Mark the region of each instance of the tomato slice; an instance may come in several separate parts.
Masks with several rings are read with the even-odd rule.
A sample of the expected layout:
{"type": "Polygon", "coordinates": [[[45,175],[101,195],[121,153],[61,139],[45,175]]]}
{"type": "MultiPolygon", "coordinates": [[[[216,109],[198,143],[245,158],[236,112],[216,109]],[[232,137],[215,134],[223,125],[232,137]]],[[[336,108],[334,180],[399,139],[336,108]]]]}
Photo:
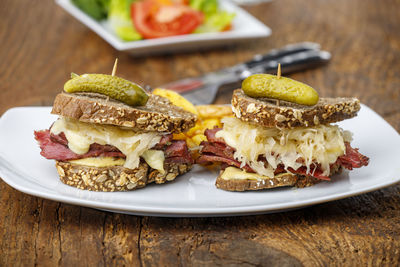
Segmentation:
{"type": "Polygon", "coordinates": [[[137,31],[145,38],[157,38],[178,35],[188,34],[194,31],[203,21],[204,17],[202,13],[193,9],[186,5],[173,3],[167,5],[163,4],[160,4],[160,1],[148,0],[133,3],[131,6],[131,14],[134,25],[137,31]]]}

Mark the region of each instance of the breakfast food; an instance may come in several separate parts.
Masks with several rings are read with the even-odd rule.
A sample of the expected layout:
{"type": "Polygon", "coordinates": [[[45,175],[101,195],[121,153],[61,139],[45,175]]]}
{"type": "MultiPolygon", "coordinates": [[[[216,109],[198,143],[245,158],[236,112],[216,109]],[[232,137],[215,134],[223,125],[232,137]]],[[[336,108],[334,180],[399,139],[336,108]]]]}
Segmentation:
{"type": "MultiPolygon", "coordinates": [[[[59,119],[55,121],[49,129],[35,132],[35,137],[41,147],[41,155],[48,159],[56,159],[56,168],[62,182],[68,185],[83,189],[97,191],[125,191],[141,188],[152,182],[159,184],[174,180],[177,176],[190,170],[193,161],[185,141],[179,140],[173,140],[173,133],[180,133],[188,130],[193,127],[197,118],[194,114],[187,112],[171,103],[168,99],[152,94],[147,94],[139,87],[135,87],[136,94],[130,94],[135,105],[124,103],[131,100],[120,101],[111,97],[116,92],[108,93],[119,89],[114,83],[94,82],[95,86],[104,85],[101,89],[76,90],[72,93],[63,92],[57,95],[54,102],[52,113],[59,115],[59,119]],[[109,88],[107,84],[113,84],[109,88]]],[[[114,80],[113,76],[105,75],[105,79],[114,80]]],[[[65,87],[69,88],[72,83],[68,82],[65,87]]]]}
{"type": "Polygon", "coordinates": [[[279,103],[274,99],[262,97],[254,98],[246,95],[242,89],[238,89],[233,92],[232,107],[235,117],[222,119],[223,127],[205,130],[207,140],[201,143],[201,155],[197,162],[201,164],[220,162],[223,169],[216,181],[216,186],[221,189],[232,191],[256,190],[286,186],[304,187],[313,185],[323,180],[330,180],[333,174],[341,172],[343,168],[350,170],[368,165],[369,159],[350,146],[352,134],[335,125],[329,124],[356,116],[360,108],[359,100],[355,98],[320,98],[316,104],[311,106],[285,101],[279,98],[279,103]]]}

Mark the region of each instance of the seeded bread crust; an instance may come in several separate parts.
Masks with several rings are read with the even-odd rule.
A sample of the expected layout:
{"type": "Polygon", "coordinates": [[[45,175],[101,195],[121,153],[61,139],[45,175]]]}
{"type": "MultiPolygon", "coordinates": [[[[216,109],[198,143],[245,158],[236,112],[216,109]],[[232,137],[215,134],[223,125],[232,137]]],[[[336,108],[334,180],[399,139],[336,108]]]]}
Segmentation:
{"type": "MultiPolygon", "coordinates": [[[[278,178],[274,178],[262,180],[250,180],[236,179],[226,180],[221,177],[223,170],[222,170],[217,178],[216,183],[216,187],[228,191],[246,191],[268,189],[286,186],[293,186],[298,188],[302,188],[314,185],[322,181],[311,176],[306,176],[287,173],[283,175],[278,178]]],[[[338,166],[331,169],[331,175],[340,173],[342,170],[342,166],[338,166]]]]}
{"type": "Polygon", "coordinates": [[[71,94],[63,92],[56,96],[51,113],[79,120],[83,122],[94,123],[108,124],[132,128],[136,131],[147,132],[162,132],[177,133],[184,132],[193,127],[197,119],[196,115],[186,111],[174,105],[167,99],[163,97],[151,94],[149,95],[149,99],[145,106],[137,106],[133,107],[112,99],[100,94],[92,93],[79,93],[71,94]]]}
{"type": "Polygon", "coordinates": [[[355,117],[360,109],[360,101],[356,98],[320,98],[318,103],[313,106],[308,106],[300,105],[281,100],[279,106],[276,105],[276,100],[264,98],[258,99],[247,96],[240,88],[234,91],[232,99],[232,108],[235,116],[243,121],[253,123],[267,127],[289,128],[298,127],[310,127],[322,124],[332,123],[355,117]]]}
{"type": "Polygon", "coordinates": [[[62,182],[70,186],[85,190],[109,192],[118,191],[129,191],[145,187],[148,184],[154,182],[157,184],[162,184],[174,180],[177,176],[188,172],[192,166],[191,164],[180,164],[174,163],[168,164],[164,164],[165,173],[161,174],[160,172],[149,167],[148,163],[141,162],[138,168],[134,169],[127,169],[122,166],[102,167],[93,167],[75,164],[67,162],[56,161],[56,168],[62,182]]]}

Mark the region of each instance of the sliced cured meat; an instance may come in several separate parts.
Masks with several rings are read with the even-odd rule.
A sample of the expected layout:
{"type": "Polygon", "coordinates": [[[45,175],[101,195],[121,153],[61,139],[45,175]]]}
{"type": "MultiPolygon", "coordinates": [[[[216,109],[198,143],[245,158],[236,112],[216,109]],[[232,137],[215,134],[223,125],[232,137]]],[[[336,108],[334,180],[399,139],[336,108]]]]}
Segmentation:
{"type": "Polygon", "coordinates": [[[340,164],[347,169],[351,170],[354,168],[359,168],[363,166],[367,166],[369,162],[369,158],[359,153],[357,148],[352,148],[349,143],[345,143],[346,147],[346,154],[338,158],[338,161],[340,161],[340,164]]]}
{"type": "Polygon", "coordinates": [[[190,154],[188,153],[183,156],[175,157],[169,157],[165,159],[165,163],[178,163],[176,164],[188,163],[192,164],[193,162],[193,160],[190,154]]]}
{"type": "Polygon", "coordinates": [[[65,146],[68,146],[68,141],[64,133],[62,131],[60,134],[56,135],[50,132],[50,139],[54,142],[59,143],[65,146]]]}
{"type": "Polygon", "coordinates": [[[211,153],[221,157],[225,157],[227,158],[234,159],[234,155],[235,149],[229,146],[224,143],[212,143],[204,141],[201,144],[202,148],[202,150],[201,148],[202,153],[211,153]]]}
{"type": "Polygon", "coordinates": [[[177,140],[179,141],[172,141],[170,145],[166,146],[165,151],[165,156],[168,157],[180,156],[186,152],[185,150],[188,150],[187,146],[185,141],[181,140],[177,140]]]}
{"type": "Polygon", "coordinates": [[[61,143],[54,142],[54,138],[51,138],[50,130],[45,130],[41,131],[34,131],[35,138],[39,143],[41,150],[40,154],[44,157],[48,159],[53,159],[63,161],[79,159],[91,157],[116,157],[125,158],[125,155],[116,148],[112,146],[106,145],[92,144],[90,147],[88,152],[84,154],[77,154],[72,151],[65,145],[61,143]]]}
{"type": "Polygon", "coordinates": [[[323,171],[318,167],[312,170],[310,171],[312,172],[307,173],[307,168],[304,166],[301,167],[295,170],[292,168],[288,168],[288,170],[292,173],[302,175],[312,176],[318,179],[330,181],[330,177],[323,175],[323,171]]]}
{"type": "Polygon", "coordinates": [[[164,134],[159,142],[159,145],[166,145],[172,141],[173,137],[173,135],[171,134],[166,134],[165,136],[164,134]]]}
{"type": "Polygon", "coordinates": [[[173,135],[171,134],[166,134],[168,135],[163,135],[161,139],[158,144],[153,147],[153,149],[162,150],[163,150],[165,146],[170,144],[173,138],[173,135]]]}
{"type": "Polygon", "coordinates": [[[204,134],[207,138],[209,142],[217,143],[221,143],[226,144],[223,138],[218,138],[215,136],[218,131],[222,130],[222,128],[212,128],[214,129],[209,129],[205,130],[204,134]]]}
{"type": "Polygon", "coordinates": [[[176,141],[172,141],[170,145],[166,146],[165,151],[164,149],[166,160],[166,162],[183,163],[193,163],[193,160],[189,152],[186,142],[182,140],[174,140],[176,141]]]}
{"type": "MultiPolygon", "coordinates": [[[[113,157],[126,158],[126,156],[116,147],[109,145],[102,145],[95,143],[91,144],[88,152],[84,154],[76,154],[68,148],[68,142],[63,132],[57,135],[50,133],[50,130],[34,131],[35,138],[39,143],[41,150],[41,155],[48,159],[53,159],[61,161],[65,161],[93,157],[113,157]]],[[[166,162],[183,163],[193,163],[193,160],[190,154],[185,141],[172,141],[172,134],[170,135],[164,135],[154,149],[159,145],[159,150],[164,150],[166,154],[166,162]]]]}
{"type": "Polygon", "coordinates": [[[75,153],[74,153],[61,143],[55,142],[50,138],[50,131],[48,130],[45,130],[41,131],[36,131],[34,132],[35,138],[39,143],[40,148],[41,150],[40,154],[44,157],[48,159],[70,158],[74,158],[76,156],[75,153]]]}
{"type": "Polygon", "coordinates": [[[249,172],[255,172],[247,165],[246,165],[242,168],[240,167],[241,163],[239,161],[232,159],[224,157],[222,157],[210,154],[203,154],[197,159],[196,163],[201,164],[208,164],[216,162],[219,162],[224,163],[230,166],[232,166],[243,169],[249,172]]]}
{"type": "MultiPolygon", "coordinates": [[[[234,158],[235,149],[226,144],[222,138],[215,137],[215,135],[221,128],[215,128],[204,132],[208,140],[201,143],[202,148],[200,152],[201,156],[197,159],[197,163],[202,164],[218,162],[222,163],[223,167],[232,166],[246,170],[248,172],[256,172],[248,165],[241,167],[241,163],[234,158]]],[[[341,166],[352,171],[353,168],[359,168],[363,166],[367,166],[369,162],[369,158],[359,153],[357,149],[352,148],[349,143],[345,142],[346,150],[345,155],[340,156],[334,164],[330,166],[341,166]]],[[[307,173],[307,167],[303,166],[295,170],[291,168],[286,169],[295,174],[312,176],[318,179],[325,180],[330,180],[329,176],[323,175],[323,172],[319,164],[315,164],[314,168],[307,173]]],[[[284,166],[281,164],[275,169],[274,174],[278,174],[285,171],[284,166]]],[[[259,161],[263,161],[267,165],[268,163],[264,157],[259,157],[259,161]]],[[[298,159],[297,162],[304,163],[304,159],[298,159]]]]}

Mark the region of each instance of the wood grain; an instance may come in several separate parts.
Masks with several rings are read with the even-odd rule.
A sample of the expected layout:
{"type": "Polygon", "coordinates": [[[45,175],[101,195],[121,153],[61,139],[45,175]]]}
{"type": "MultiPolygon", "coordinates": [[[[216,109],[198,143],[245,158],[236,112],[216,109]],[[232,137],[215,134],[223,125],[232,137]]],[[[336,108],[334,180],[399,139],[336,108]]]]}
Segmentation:
{"type": "MultiPolygon", "coordinates": [[[[122,215],[59,203],[27,195],[13,189],[0,181],[0,266],[221,266],[358,266],[400,266],[400,185],[358,196],[289,212],[244,217],[173,219],[122,215]]],[[[119,58],[118,75],[153,87],[181,78],[194,76],[244,61],[256,54],[293,42],[314,41],[333,54],[332,62],[325,67],[291,75],[295,78],[311,85],[323,96],[355,96],[386,119],[396,130],[400,132],[400,0],[353,0],[312,0],[306,1],[282,0],[246,7],[249,12],[271,27],[274,33],[270,38],[209,50],[135,58],[115,50],[94,33],[67,14],[52,1],[26,0],[3,0],[0,6],[0,115],[11,107],[31,105],[51,105],[54,97],[61,89],[70,72],[83,73],[111,73],[115,57],[119,58]]],[[[229,103],[231,88],[220,88],[217,103],[229,103]]]]}

